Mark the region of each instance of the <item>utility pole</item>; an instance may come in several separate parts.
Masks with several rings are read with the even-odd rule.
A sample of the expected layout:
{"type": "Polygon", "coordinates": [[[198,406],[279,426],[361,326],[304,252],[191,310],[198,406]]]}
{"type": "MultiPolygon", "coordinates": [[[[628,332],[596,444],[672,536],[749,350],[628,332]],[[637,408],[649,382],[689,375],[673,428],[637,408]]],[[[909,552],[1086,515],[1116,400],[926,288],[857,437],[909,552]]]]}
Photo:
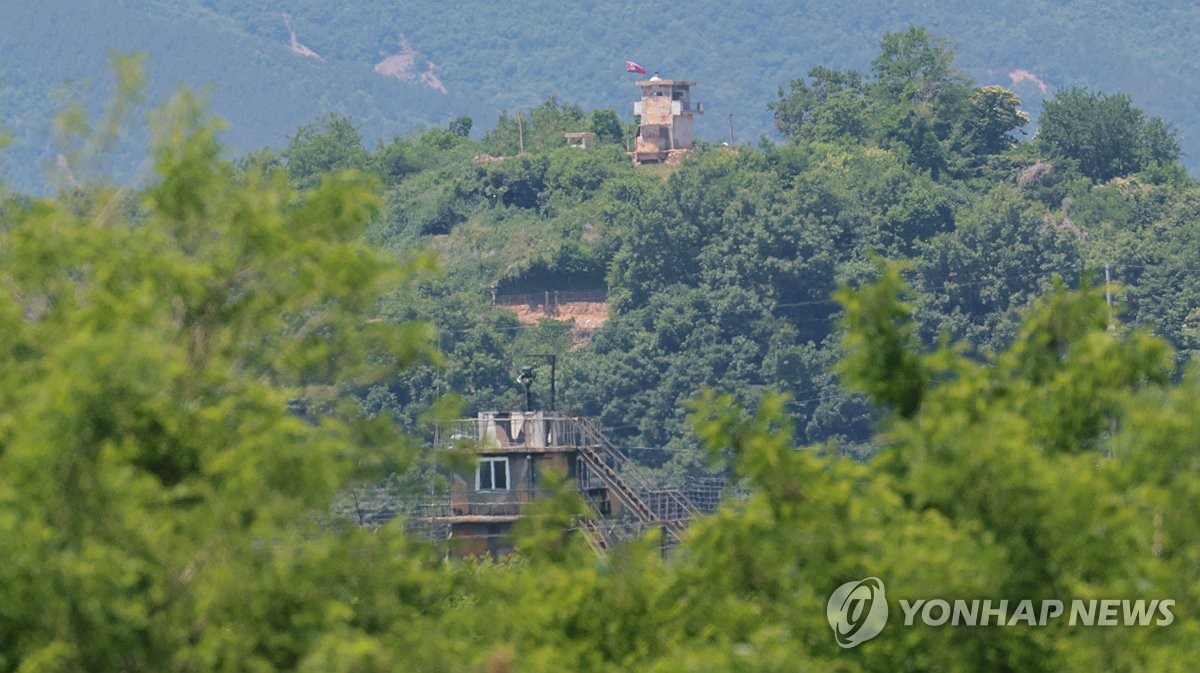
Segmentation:
{"type": "Polygon", "coordinates": [[[549,411],[556,411],[556,376],[557,354],[535,354],[534,357],[541,357],[546,359],[550,367],[550,390],[549,411]]]}
{"type": "MultiPolygon", "coordinates": [[[[523,357],[540,358],[544,358],[550,367],[550,382],[549,411],[556,411],[556,379],[557,355],[549,353],[524,353],[523,357]]],[[[532,367],[524,367],[522,370],[522,376],[526,376],[525,372],[528,372],[527,377],[531,386],[533,379],[532,367]]]]}
{"type": "Polygon", "coordinates": [[[518,112],[517,116],[519,135],[519,153],[524,154],[525,150],[523,136],[523,112],[518,112]]]}
{"type": "Polygon", "coordinates": [[[728,116],[729,132],[729,143],[731,147],[734,146],[734,137],[733,120],[732,122],[733,116],[730,112],[728,116]]]}
{"type": "MultiPolygon", "coordinates": [[[[1110,275],[1110,266],[1106,262],[1105,269],[1105,289],[1107,309],[1107,330],[1110,335],[1115,335],[1115,328],[1112,317],[1112,302],[1110,284],[1111,280],[1110,275]]],[[[1109,459],[1114,459],[1113,442],[1118,429],[1116,415],[1110,415],[1109,424],[1109,435],[1106,454],[1109,459]]]]}
{"type": "Polygon", "coordinates": [[[1110,286],[1110,269],[1109,264],[1105,264],[1105,282],[1106,300],[1108,315],[1108,330],[1111,334],[1115,329],[1112,317],[1112,300],[1110,286]]]}
{"type": "Polygon", "coordinates": [[[551,354],[547,356],[550,364],[551,372],[550,406],[550,411],[556,411],[556,367],[557,355],[551,354]]]}

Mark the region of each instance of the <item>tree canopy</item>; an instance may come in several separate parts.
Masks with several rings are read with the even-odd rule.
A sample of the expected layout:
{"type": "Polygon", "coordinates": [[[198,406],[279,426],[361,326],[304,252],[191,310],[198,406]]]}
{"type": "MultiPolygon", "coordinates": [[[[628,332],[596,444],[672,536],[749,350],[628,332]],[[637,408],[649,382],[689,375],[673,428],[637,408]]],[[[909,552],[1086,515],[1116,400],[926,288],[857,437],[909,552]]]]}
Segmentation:
{"type": "Polygon", "coordinates": [[[216,124],[202,115],[191,97],[182,93],[161,116],[153,184],[136,191],[89,185],[55,199],[6,200],[0,230],[3,385],[0,441],[0,552],[3,556],[0,669],[29,671],[194,669],[293,666],[307,646],[298,631],[271,642],[271,623],[307,615],[330,627],[338,618],[317,603],[278,602],[271,576],[297,591],[302,573],[315,572],[333,542],[353,533],[321,532],[311,514],[327,508],[334,493],[362,470],[408,460],[391,424],[359,424],[350,408],[308,417],[288,411],[325,387],[365,386],[431,352],[427,330],[370,321],[376,299],[407,275],[362,240],[365,225],[379,206],[368,181],[352,173],[324,174],[319,187],[300,195],[282,175],[238,174],[220,158],[216,124]],[[231,626],[254,622],[257,634],[231,626]]]}
{"type": "Polygon", "coordinates": [[[1096,181],[1104,181],[1138,172],[1156,166],[1168,165],[1179,159],[1181,151],[1176,132],[1158,117],[1149,118],[1132,104],[1130,97],[1124,94],[1107,95],[1080,87],[1073,87],[1057,92],[1051,100],[1046,101],[1040,121],[1039,139],[1051,155],[1078,161],[1080,172],[1096,181]]]}

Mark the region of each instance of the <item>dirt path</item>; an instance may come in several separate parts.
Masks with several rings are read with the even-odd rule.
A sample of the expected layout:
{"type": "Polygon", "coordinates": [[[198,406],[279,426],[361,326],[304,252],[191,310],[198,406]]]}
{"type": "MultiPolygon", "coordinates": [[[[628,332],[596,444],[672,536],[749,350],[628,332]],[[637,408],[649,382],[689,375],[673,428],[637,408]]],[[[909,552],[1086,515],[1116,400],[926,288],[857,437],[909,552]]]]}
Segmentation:
{"type": "Polygon", "coordinates": [[[533,324],[546,317],[572,323],[572,339],[573,349],[587,345],[590,341],[593,333],[602,326],[608,317],[608,302],[571,302],[559,304],[556,315],[548,315],[541,305],[534,306],[520,305],[504,307],[514,312],[522,323],[533,324]]]}

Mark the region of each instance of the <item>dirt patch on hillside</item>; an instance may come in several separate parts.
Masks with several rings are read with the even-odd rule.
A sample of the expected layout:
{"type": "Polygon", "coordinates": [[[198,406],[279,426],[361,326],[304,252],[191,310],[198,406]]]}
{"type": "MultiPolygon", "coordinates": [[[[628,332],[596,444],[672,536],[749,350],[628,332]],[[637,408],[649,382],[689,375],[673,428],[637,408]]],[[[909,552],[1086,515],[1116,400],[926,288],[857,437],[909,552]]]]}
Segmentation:
{"type": "Polygon", "coordinates": [[[520,322],[527,324],[535,324],[544,317],[572,323],[572,348],[584,347],[590,342],[593,335],[608,319],[608,302],[573,302],[559,304],[555,314],[547,314],[542,305],[510,305],[505,307],[514,312],[520,322]]]}
{"type": "Polygon", "coordinates": [[[1031,82],[1037,87],[1042,94],[1047,94],[1049,90],[1048,85],[1040,78],[1030,71],[1023,69],[1016,69],[1008,74],[1013,86],[1016,86],[1026,81],[1031,82]]]}
{"type": "Polygon", "coordinates": [[[307,46],[299,42],[296,32],[293,28],[290,15],[284,12],[281,16],[286,27],[290,35],[290,43],[289,47],[292,52],[298,55],[311,58],[315,58],[323,61],[319,54],[307,46]]]}
{"type": "Polygon", "coordinates": [[[429,88],[444,94],[449,92],[438,76],[438,66],[431,61],[423,59],[419,53],[412,47],[407,38],[401,35],[398,40],[399,52],[388,56],[374,65],[374,72],[385,77],[392,77],[405,82],[422,84],[429,88]],[[418,72],[423,66],[424,72],[418,72]]]}

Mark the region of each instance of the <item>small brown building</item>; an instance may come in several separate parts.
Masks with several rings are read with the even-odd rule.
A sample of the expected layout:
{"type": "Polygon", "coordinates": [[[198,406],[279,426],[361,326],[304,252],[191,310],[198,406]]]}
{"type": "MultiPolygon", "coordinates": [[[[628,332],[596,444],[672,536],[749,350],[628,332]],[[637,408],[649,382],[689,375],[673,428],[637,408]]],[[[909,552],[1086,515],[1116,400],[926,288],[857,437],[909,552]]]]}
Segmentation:
{"type": "Polygon", "coordinates": [[[546,471],[555,470],[573,481],[601,516],[614,516],[620,508],[610,501],[608,489],[582,465],[581,451],[595,453],[597,445],[585,437],[577,419],[544,411],[514,412],[481,412],[476,418],[456,423],[449,442],[475,452],[474,470],[453,472],[448,507],[434,516],[434,523],[447,525],[455,553],[465,556],[488,555],[497,558],[513,551],[512,528],[530,502],[545,494],[542,484],[546,471]]]}
{"type": "Polygon", "coordinates": [[[603,553],[613,541],[614,527],[620,526],[623,532],[662,528],[665,536],[677,541],[686,522],[697,510],[682,493],[673,489],[663,490],[624,470],[628,460],[589,419],[542,411],[482,412],[474,419],[466,419],[439,430],[438,446],[471,452],[472,467],[451,472],[449,493],[442,500],[426,503],[415,512],[418,524],[443,531],[451,543],[451,552],[461,556],[490,556],[497,559],[514,551],[512,530],[531,502],[547,494],[542,482],[550,469],[565,475],[590,506],[590,513],[580,518],[575,525],[597,552],[603,553]]]}
{"type": "Polygon", "coordinates": [[[565,134],[567,145],[571,147],[588,150],[594,150],[597,146],[597,135],[593,132],[569,132],[565,134]]]}

